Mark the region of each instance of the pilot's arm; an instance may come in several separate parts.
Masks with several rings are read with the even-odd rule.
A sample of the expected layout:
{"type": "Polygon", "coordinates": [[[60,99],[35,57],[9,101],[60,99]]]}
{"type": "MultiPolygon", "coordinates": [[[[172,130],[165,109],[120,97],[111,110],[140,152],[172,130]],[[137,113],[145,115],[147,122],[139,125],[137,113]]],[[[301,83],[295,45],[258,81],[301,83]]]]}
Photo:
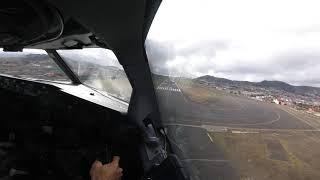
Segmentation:
{"type": "Polygon", "coordinates": [[[120,157],[118,156],[114,156],[112,162],[104,165],[99,161],[95,161],[92,166],[90,172],[91,180],[121,180],[122,174],[123,169],[119,167],[119,163],[120,157]]]}

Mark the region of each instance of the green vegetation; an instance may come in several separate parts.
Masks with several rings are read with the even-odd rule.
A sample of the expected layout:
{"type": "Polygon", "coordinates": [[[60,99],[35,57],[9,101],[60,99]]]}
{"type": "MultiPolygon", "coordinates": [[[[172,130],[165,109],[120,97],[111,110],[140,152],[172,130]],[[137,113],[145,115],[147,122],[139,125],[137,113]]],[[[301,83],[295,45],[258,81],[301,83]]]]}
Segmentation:
{"type": "Polygon", "coordinates": [[[215,144],[224,152],[226,157],[232,161],[232,164],[235,168],[241,179],[277,179],[281,180],[302,179],[320,179],[320,152],[318,152],[320,145],[319,143],[311,142],[312,140],[305,139],[307,135],[302,132],[283,133],[279,134],[269,133],[245,134],[238,134],[229,132],[227,133],[215,133],[210,134],[215,144]],[[281,155],[288,157],[287,160],[279,160],[271,158],[270,152],[275,151],[279,151],[280,149],[284,150],[284,154],[281,155]],[[267,144],[271,142],[277,144],[277,142],[281,146],[270,146],[276,149],[271,149],[267,144]],[[303,141],[296,141],[301,140],[303,141]]]}

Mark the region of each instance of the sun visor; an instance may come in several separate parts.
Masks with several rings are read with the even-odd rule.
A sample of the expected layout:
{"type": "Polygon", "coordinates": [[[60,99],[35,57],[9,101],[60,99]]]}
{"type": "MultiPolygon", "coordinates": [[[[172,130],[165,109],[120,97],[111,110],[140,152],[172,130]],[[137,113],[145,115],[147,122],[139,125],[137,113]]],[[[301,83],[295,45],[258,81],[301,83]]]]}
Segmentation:
{"type": "Polygon", "coordinates": [[[24,46],[30,45],[53,40],[59,38],[63,31],[64,25],[63,20],[61,16],[57,10],[49,4],[42,1],[30,0],[23,1],[19,0],[11,0],[4,3],[0,9],[0,46],[4,48],[5,51],[21,51],[24,46]]]}

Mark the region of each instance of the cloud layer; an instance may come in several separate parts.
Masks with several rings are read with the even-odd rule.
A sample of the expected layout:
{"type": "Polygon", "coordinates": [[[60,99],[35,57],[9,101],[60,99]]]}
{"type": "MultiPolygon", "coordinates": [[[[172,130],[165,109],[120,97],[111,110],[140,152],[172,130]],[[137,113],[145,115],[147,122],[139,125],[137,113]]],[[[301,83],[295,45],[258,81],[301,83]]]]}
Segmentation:
{"type": "Polygon", "coordinates": [[[302,1],[287,0],[277,1],[273,0],[256,2],[250,0],[238,1],[234,0],[218,1],[213,0],[185,1],[182,6],[180,0],[173,0],[167,2],[163,2],[150,30],[146,44],[147,53],[150,61],[152,71],[156,73],[180,76],[196,77],[207,74],[237,80],[259,81],[266,80],[280,80],[296,85],[305,85],[320,86],[320,12],[314,8],[319,6],[317,1],[310,0],[302,1]]]}
{"type": "Polygon", "coordinates": [[[180,47],[171,42],[158,42],[150,40],[146,44],[146,48],[152,71],[159,74],[164,74],[174,76],[178,76],[195,77],[209,74],[214,76],[223,77],[235,80],[260,81],[265,80],[281,80],[296,85],[305,85],[320,86],[320,50],[304,49],[298,49],[285,51],[272,54],[272,56],[265,58],[253,58],[237,57],[237,53],[236,50],[229,49],[227,43],[215,42],[209,42],[193,44],[189,44],[188,46],[180,47]],[[236,53],[231,57],[225,57],[227,53],[236,53]]]}

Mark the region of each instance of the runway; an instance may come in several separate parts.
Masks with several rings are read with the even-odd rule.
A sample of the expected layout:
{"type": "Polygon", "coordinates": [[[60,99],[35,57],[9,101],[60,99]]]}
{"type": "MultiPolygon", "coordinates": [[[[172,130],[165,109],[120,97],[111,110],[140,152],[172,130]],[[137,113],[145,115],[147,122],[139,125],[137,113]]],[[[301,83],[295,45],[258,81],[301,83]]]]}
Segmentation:
{"type": "Polygon", "coordinates": [[[243,97],[228,96],[224,95],[217,98],[216,102],[212,102],[211,104],[204,104],[193,102],[174,81],[164,80],[157,88],[157,95],[161,112],[162,114],[164,123],[176,123],[200,125],[204,124],[211,125],[233,127],[273,129],[314,129],[315,125],[309,124],[305,117],[299,118],[300,115],[294,115],[295,112],[291,113],[290,109],[272,104],[256,101],[243,97]]]}
{"type": "Polygon", "coordinates": [[[176,151],[193,173],[193,178],[198,179],[212,179],[212,177],[219,177],[222,179],[239,179],[237,173],[232,166],[232,164],[224,152],[219,149],[207,133],[211,130],[228,130],[252,132],[258,133],[261,132],[269,132],[304,131],[316,132],[320,130],[320,121],[312,117],[307,117],[289,108],[252,100],[244,97],[228,96],[224,95],[217,98],[215,102],[203,104],[192,101],[184,92],[183,88],[179,87],[177,83],[170,79],[166,79],[161,82],[156,89],[160,109],[164,125],[168,127],[168,136],[176,151]]]}

